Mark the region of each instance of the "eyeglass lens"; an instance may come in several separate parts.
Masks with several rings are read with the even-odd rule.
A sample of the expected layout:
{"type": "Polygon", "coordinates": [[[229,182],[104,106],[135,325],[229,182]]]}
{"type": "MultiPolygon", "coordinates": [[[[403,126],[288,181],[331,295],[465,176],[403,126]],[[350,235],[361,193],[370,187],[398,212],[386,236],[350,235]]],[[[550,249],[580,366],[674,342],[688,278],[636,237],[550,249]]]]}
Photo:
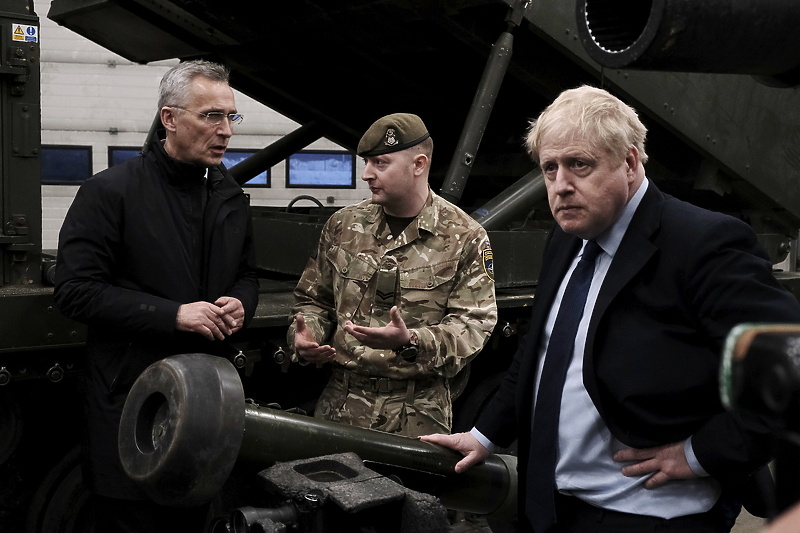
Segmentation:
{"type": "Polygon", "coordinates": [[[232,124],[238,124],[242,122],[243,118],[243,114],[235,113],[227,114],[220,112],[210,112],[202,114],[206,117],[206,121],[210,124],[214,125],[218,125],[226,118],[230,120],[232,124]]]}

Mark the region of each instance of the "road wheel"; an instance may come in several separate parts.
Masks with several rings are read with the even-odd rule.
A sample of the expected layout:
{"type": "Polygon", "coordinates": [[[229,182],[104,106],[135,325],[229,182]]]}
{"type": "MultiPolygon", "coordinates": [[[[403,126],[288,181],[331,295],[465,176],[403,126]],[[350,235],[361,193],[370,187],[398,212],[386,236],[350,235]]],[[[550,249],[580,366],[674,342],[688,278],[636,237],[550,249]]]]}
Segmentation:
{"type": "Polygon", "coordinates": [[[94,533],[94,509],[90,502],[90,493],[83,482],[80,461],[80,447],[75,447],[58,463],[51,470],[43,480],[32,499],[26,525],[26,533],[94,533]]]}

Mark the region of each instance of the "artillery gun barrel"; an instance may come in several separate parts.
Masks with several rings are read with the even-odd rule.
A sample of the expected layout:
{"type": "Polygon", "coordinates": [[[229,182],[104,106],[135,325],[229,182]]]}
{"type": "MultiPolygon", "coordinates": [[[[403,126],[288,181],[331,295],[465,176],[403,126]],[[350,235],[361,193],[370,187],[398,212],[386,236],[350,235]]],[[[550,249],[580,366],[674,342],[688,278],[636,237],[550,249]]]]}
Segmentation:
{"type": "Polygon", "coordinates": [[[136,381],[125,404],[120,427],[119,444],[120,457],[125,471],[152,500],[164,505],[195,505],[211,499],[221,488],[237,461],[262,469],[280,461],[288,461],[346,452],[356,453],[363,461],[386,467],[412,489],[435,494],[447,508],[510,518],[516,511],[516,457],[497,455],[461,474],[454,473],[454,466],[461,458],[459,454],[443,447],[411,438],[317,419],[276,409],[246,403],[241,382],[234,367],[225,359],[203,354],[182,354],[153,363],[136,381]],[[417,475],[433,486],[411,486],[417,475]],[[411,483],[401,476],[403,472],[410,474],[411,483]]]}
{"type": "Polygon", "coordinates": [[[672,71],[718,73],[750,74],[771,85],[792,85],[800,81],[800,33],[796,28],[800,15],[800,4],[793,0],[773,0],[768,7],[760,0],[692,0],[663,0],[620,3],[614,0],[578,0],[576,11],[578,30],[582,44],[591,58],[606,67],[672,71]]]}

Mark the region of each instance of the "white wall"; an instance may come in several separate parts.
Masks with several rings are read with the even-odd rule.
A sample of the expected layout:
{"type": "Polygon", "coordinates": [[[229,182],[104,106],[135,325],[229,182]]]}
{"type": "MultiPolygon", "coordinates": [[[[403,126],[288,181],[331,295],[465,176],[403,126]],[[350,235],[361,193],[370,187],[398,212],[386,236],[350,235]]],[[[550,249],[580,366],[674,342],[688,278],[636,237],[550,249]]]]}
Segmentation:
{"type": "MultiPolygon", "coordinates": [[[[42,113],[42,145],[92,145],[94,173],[107,168],[108,146],[141,146],[155,116],[158,84],[162,76],[177,60],[156,62],[146,65],[134,64],[48,19],[50,0],[35,0],[35,8],[40,20],[42,113]]],[[[297,128],[298,124],[237,91],[235,91],[237,109],[245,115],[245,121],[237,127],[228,147],[236,149],[260,149],[297,128]]],[[[292,199],[302,194],[309,194],[332,206],[343,206],[366,198],[370,192],[360,178],[355,189],[328,190],[285,188],[285,163],[271,168],[271,188],[246,188],[253,205],[285,206],[292,199]]],[[[78,186],[42,185],[43,227],[43,249],[57,249],[58,231],[78,186]]],[[[307,149],[328,150],[342,150],[336,143],[323,139],[309,145],[307,149]]],[[[363,166],[357,159],[356,176],[360,176],[363,166]]]]}

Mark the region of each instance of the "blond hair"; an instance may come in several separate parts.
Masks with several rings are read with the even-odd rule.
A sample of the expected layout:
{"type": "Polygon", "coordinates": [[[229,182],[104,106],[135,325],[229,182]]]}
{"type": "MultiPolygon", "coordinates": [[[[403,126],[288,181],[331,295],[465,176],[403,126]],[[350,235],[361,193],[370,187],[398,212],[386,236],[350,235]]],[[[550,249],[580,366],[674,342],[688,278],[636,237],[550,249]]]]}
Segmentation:
{"type": "Polygon", "coordinates": [[[591,146],[604,150],[622,161],[631,147],[636,147],[642,164],[646,163],[648,157],[645,151],[645,144],[647,129],[640,120],[635,110],[605,90],[585,85],[580,87],[562,92],[536,119],[531,121],[525,140],[526,149],[534,161],[538,162],[541,143],[544,138],[564,139],[577,134],[588,140],[591,146]]]}

